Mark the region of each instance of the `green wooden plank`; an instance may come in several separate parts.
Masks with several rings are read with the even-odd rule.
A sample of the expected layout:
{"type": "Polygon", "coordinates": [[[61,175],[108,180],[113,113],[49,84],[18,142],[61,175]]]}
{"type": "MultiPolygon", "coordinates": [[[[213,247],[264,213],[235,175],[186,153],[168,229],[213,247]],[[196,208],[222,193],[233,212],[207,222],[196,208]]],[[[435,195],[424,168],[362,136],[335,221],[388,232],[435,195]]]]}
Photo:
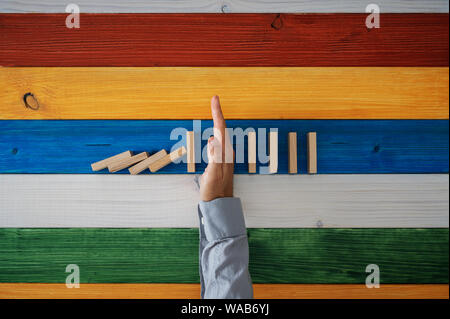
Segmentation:
{"type": "MultiPolygon", "coordinates": [[[[64,283],[66,278],[65,267],[69,264],[79,264],[82,283],[150,283],[155,282],[178,283],[199,283],[198,268],[198,229],[114,229],[92,228],[34,229],[1,228],[0,233],[0,282],[21,282],[64,283]]],[[[364,283],[366,278],[365,267],[369,264],[376,264],[380,267],[381,283],[448,283],[448,229],[249,229],[250,261],[250,271],[254,283],[364,283]]]]}

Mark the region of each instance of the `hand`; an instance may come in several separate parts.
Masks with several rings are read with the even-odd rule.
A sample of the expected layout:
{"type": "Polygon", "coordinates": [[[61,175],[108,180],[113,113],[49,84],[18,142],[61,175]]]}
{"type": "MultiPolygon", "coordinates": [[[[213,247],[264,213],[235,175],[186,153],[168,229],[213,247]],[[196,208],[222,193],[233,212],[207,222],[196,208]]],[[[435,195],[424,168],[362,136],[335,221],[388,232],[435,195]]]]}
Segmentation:
{"type": "Polygon", "coordinates": [[[234,153],[226,129],[225,121],[222,112],[218,95],[214,96],[211,101],[211,110],[214,123],[214,136],[210,137],[207,145],[208,161],[208,165],[200,180],[200,195],[202,201],[210,201],[218,198],[229,197],[233,197],[233,191],[234,153]]]}

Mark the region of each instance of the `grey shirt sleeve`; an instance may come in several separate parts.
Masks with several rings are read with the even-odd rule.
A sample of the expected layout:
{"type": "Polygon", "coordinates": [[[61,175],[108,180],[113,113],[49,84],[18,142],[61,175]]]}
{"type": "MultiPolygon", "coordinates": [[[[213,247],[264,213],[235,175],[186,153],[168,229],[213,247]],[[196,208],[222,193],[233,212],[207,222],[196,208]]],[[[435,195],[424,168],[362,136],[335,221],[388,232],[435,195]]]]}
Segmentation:
{"type": "Polygon", "coordinates": [[[248,242],[243,212],[240,199],[232,197],[226,198],[219,198],[209,202],[200,202],[198,208],[200,223],[199,268],[200,268],[201,298],[253,298],[253,290],[250,275],[248,270],[249,256],[248,242]]]}

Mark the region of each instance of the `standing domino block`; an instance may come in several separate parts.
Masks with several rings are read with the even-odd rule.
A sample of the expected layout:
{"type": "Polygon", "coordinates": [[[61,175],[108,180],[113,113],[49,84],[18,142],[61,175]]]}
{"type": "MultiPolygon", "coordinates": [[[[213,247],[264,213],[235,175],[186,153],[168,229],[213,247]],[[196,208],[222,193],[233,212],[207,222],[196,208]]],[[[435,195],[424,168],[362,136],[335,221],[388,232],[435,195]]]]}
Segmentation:
{"type": "Polygon", "coordinates": [[[190,174],[191,173],[195,172],[195,136],[193,131],[188,131],[186,136],[187,150],[187,170],[190,174]]]}
{"type": "Polygon", "coordinates": [[[269,132],[269,173],[272,174],[277,173],[278,165],[278,132],[269,132]]]}
{"type": "Polygon", "coordinates": [[[146,159],[129,168],[129,171],[131,175],[136,175],[148,168],[151,164],[157,161],[167,155],[166,149],[165,151],[164,149],[152,155],[146,159]]]}
{"type": "Polygon", "coordinates": [[[149,156],[147,152],[143,152],[128,158],[111,163],[113,164],[108,165],[108,168],[111,173],[119,171],[128,167],[145,159],[149,156]]]}
{"type": "Polygon", "coordinates": [[[308,154],[308,173],[311,174],[316,174],[317,172],[317,136],[316,132],[310,132],[307,134],[308,154]]]}
{"type": "Polygon", "coordinates": [[[289,132],[288,135],[288,147],[289,167],[289,173],[292,174],[296,174],[298,173],[297,162],[297,133],[295,132],[289,132]]]}
{"type": "Polygon", "coordinates": [[[180,158],[186,154],[186,148],[183,146],[167,155],[153,163],[149,165],[149,168],[151,172],[155,172],[171,163],[179,158],[180,158]]]}
{"type": "Polygon", "coordinates": [[[97,162],[91,164],[91,167],[93,171],[98,171],[106,168],[114,162],[128,158],[132,158],[132,154],[129,150],[124,152],[116,155],[97,162]]]}
{"type": "Polygon", "coordinates": [[[248,132],[248,172],[251,173],[256,173],[256,132],[252,131],[254,132],[248,132]]]}

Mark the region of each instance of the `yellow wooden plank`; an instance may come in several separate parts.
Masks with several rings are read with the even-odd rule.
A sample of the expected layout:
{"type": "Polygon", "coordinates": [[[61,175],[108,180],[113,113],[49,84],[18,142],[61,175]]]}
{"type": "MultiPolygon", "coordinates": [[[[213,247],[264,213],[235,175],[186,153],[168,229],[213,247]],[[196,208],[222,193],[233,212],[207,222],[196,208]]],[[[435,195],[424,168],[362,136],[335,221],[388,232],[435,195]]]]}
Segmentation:
{"type": "Polygon", "coordinates": [[[105,68],[18,67],[14,68],[0,68],[0,119],[210,119],[209,101],[213,94],[220,95],[225,117],[229,119],[449,119],[449,80],[448,67],[252,67],[215,67],[105,68]],[[30,92],[36,100],[32,106],[26,107],[23,97],[30,92]]]}
{"type": "MultiPolygon", "coordinates": [[[[63,284],[29,283],[0,283],[0,298],[7,299],[127,299],[195,299],[200,297],[200,285],[194,284],[80,284],[80,288],[68,288],[63,284]]],[[[422,285],[382,285],[378,288],[367,288],[363,285],[348,284],[344,285],[318,284],[254,284],[254,297],[260,299],[449,299],[449,286],[445,284],[439,285],[426,284],[422,285]]]]}

